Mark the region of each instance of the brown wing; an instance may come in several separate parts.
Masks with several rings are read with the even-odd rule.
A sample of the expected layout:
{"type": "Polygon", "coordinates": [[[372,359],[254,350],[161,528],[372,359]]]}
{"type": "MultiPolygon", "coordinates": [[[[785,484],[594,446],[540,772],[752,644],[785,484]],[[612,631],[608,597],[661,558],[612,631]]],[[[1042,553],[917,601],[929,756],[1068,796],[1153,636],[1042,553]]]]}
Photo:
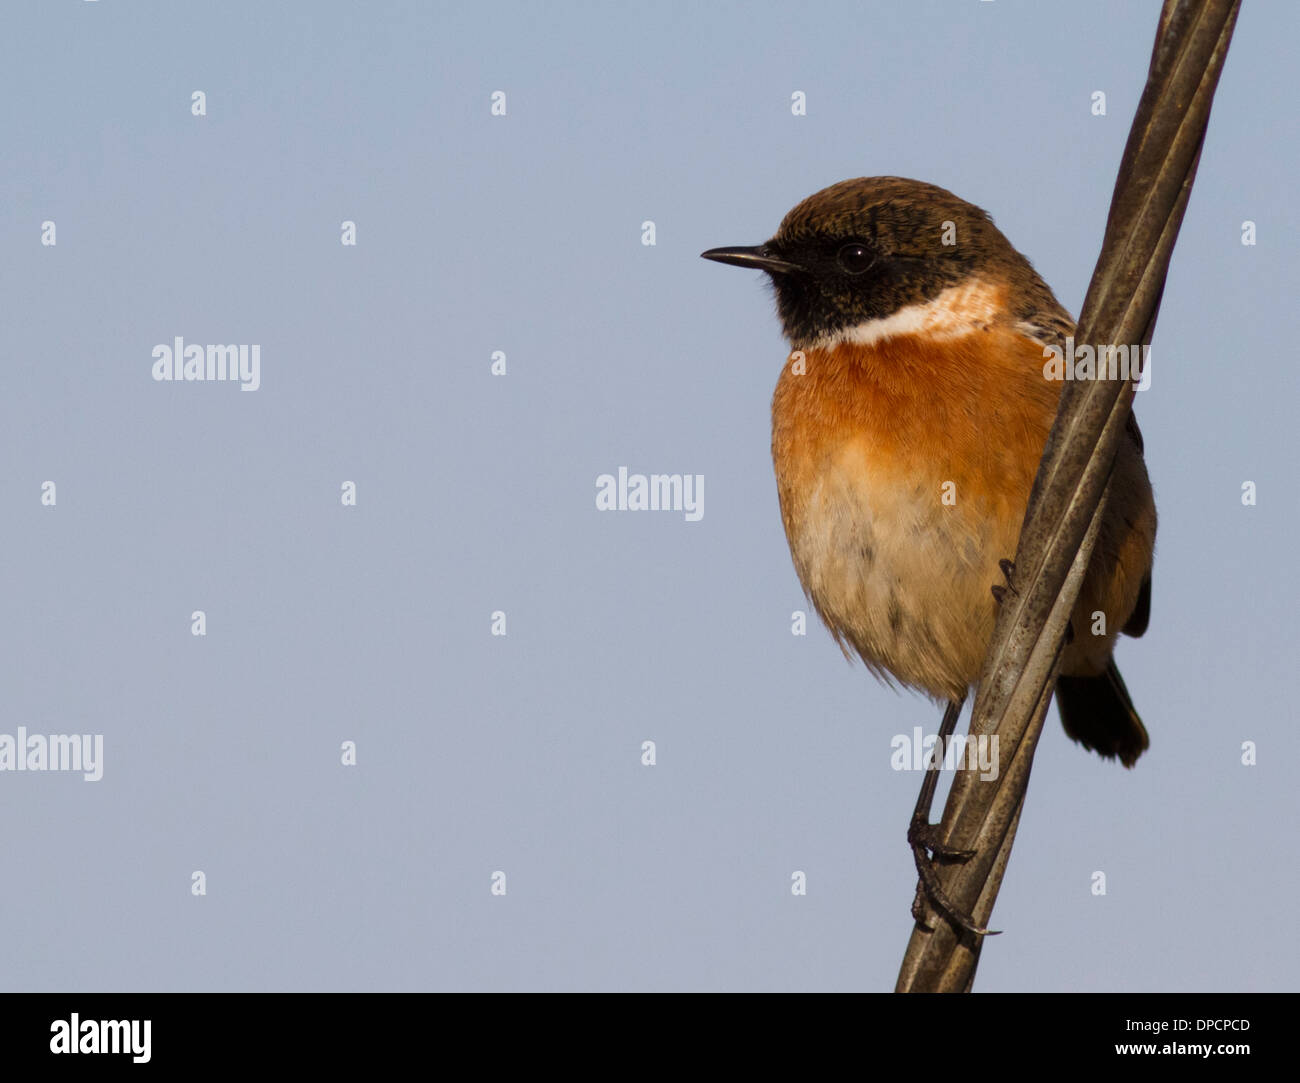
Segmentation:
{"type": "Polygon", "coordinates": [[[1141,637],[1147,629],[1149,623],[1152,579],[1150,573],[1144,579],[1133,611],[1122,629],[1123,633],[1132,637],[1141,637]]]}
{"type": "MultiPolygon", "coordinates": [[[[1149,624],[1152,581],[1151,573],[1148,574],[1144,579],[1133,611],[1122,629],[1123,633],[1132,637],[1139,637],[1145,633],[1149,624]]],[[[1130,411],[1127,422],[1126,431],[1135,444],[1140,455],[1144,450],[1144,441],[1134,413],[1130,411]]]]}

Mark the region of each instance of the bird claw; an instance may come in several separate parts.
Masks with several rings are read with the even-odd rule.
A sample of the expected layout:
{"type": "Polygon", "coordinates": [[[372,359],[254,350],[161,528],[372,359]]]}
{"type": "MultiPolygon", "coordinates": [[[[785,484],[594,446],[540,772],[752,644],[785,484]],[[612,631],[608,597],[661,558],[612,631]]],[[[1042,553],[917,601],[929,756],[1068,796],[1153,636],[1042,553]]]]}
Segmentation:
{"type": "Polygon", "coordinates": [[[964,699],[950,701],[945,711],[936,742],[907,832],[907,840],[912,850],[919,877],[917,892],[912,907],[912,915],[919,925],[928,930],[926,902],[955,926],[975,935],[997,935],[957,908],[942,890],[934,865],[949,862],[964,862],[974,856],[975,851],[952,847],[938,839],[938,827],[929,821],[943,749],[955,730],[964,699]]]}
{"type": "Polygon", "coordinates": [[[950,847],[938,840],[938,825],[929,823],[921,818],[914,818],[909,826],[907,838],[914,851],[919,847],[928,852],[936,859],[943,859],[959,862],[967,860],[974,856],[975,851],[950,847]]]}
{"type": "Polygon", "coordinates": [[[935,863],[967,861],[974,856],[975,851],[950,847],[937,839],[937,826],[915,817],[908,828],[908,841],[912,848],[919,877],[917,892],[911,911],[915,920],[926,928],[926,901],[945,918],[958,927],[975,935],[999,935],[1001,931],[991,930],[975,921],[972,916],[957,908],[942,889],[934,869],[935,863]]]}
{"type": "Polygon", "coordinates": [[[1002,579],[1006,579],[1006,587],[999,584],[993,584],[990,589],[999,606],[1006,601],[1006,594],[1015,594],[1019,598],[1019,593],[1011,579],[1015,572],[1015,563],[1005,558],[997,561],[997,567],[1002,569],[1002,579]]]}
{"type": "Polygon", "coordinates": [[[1005,585],[993,585],[990,590],[999,605],[1004,604],[1007,594],[1018,596],[1018,592],[1015,587],[1012,579],[1015,569],[1014,561],[1004,558],[998,561],[998,565],[1006,581],[1005,585]]]}

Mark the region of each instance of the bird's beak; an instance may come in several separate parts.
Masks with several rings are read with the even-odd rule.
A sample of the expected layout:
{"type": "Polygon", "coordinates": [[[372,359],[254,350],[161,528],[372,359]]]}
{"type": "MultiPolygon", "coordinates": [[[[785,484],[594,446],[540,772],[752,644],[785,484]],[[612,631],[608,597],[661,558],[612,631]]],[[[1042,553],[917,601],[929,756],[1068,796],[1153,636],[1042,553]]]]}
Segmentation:
{"type": "Polygon", "coordinates": [[[763,270],[774,273],[788,273],[802,269],[797,265],[772,255],[767,245],[752,247],[725,247],[708,250],[700,254],[703,258],[726,264],[747,268],[763,270]]]}

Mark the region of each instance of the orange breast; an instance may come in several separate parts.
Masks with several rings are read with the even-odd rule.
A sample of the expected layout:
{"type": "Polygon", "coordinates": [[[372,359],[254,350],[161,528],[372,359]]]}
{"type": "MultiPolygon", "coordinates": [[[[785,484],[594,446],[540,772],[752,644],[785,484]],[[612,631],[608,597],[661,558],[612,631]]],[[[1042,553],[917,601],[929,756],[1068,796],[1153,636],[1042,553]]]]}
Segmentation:
{"type": "Polygon", "coordinates": [[[998,579],[997,560],[1013,556],[1028,496],[1059,396],[1060,384],[1044,379],[1042,346],[997,323],[959,336],[901,335],[864,345],[843,344],[806,351],[802,365],[786,363],[773,399],[773,456],[785,528],[800,581],[842,646],[851,645],[876,672],[943,697],[960,696],[977,676],[995,613],[990,587],[998,579]]]}
{"type": "Polygon", "coordinates": [[[896,337],[865,347],[845,344],[807,351],[803,376],[789,363],[781,375],[773,401],[773,453],[778,475],[796,486],[806,484],[845,441],[859,442],[877,468],[909,479],[955,482],[958,502],[974,499],[1004,512],[1017,503],[1022,512],[1057,405],[1061,385],[1044,379],[1042,346],[1008,329],[996,329],[930,342],[914,336],[896,337]]]}

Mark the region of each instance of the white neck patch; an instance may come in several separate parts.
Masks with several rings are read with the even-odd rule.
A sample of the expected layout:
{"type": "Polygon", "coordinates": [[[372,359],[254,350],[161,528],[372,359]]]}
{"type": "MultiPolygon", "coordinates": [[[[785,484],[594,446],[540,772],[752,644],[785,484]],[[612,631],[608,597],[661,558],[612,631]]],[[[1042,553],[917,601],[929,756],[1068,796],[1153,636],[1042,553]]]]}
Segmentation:
{"type": "Polygon", "coordinates": [[[814,343],[814,347],[825,348],[841,344],[869,346],[889,338],[921,334],[939,338],[955,338],[974,333],[988,326],[999,315],[1001,290],[982,280],[974,280],[966,284],[946,289],[928,302],[907,306],[884,318],[873,319],[820,338],[814,343]]]}

